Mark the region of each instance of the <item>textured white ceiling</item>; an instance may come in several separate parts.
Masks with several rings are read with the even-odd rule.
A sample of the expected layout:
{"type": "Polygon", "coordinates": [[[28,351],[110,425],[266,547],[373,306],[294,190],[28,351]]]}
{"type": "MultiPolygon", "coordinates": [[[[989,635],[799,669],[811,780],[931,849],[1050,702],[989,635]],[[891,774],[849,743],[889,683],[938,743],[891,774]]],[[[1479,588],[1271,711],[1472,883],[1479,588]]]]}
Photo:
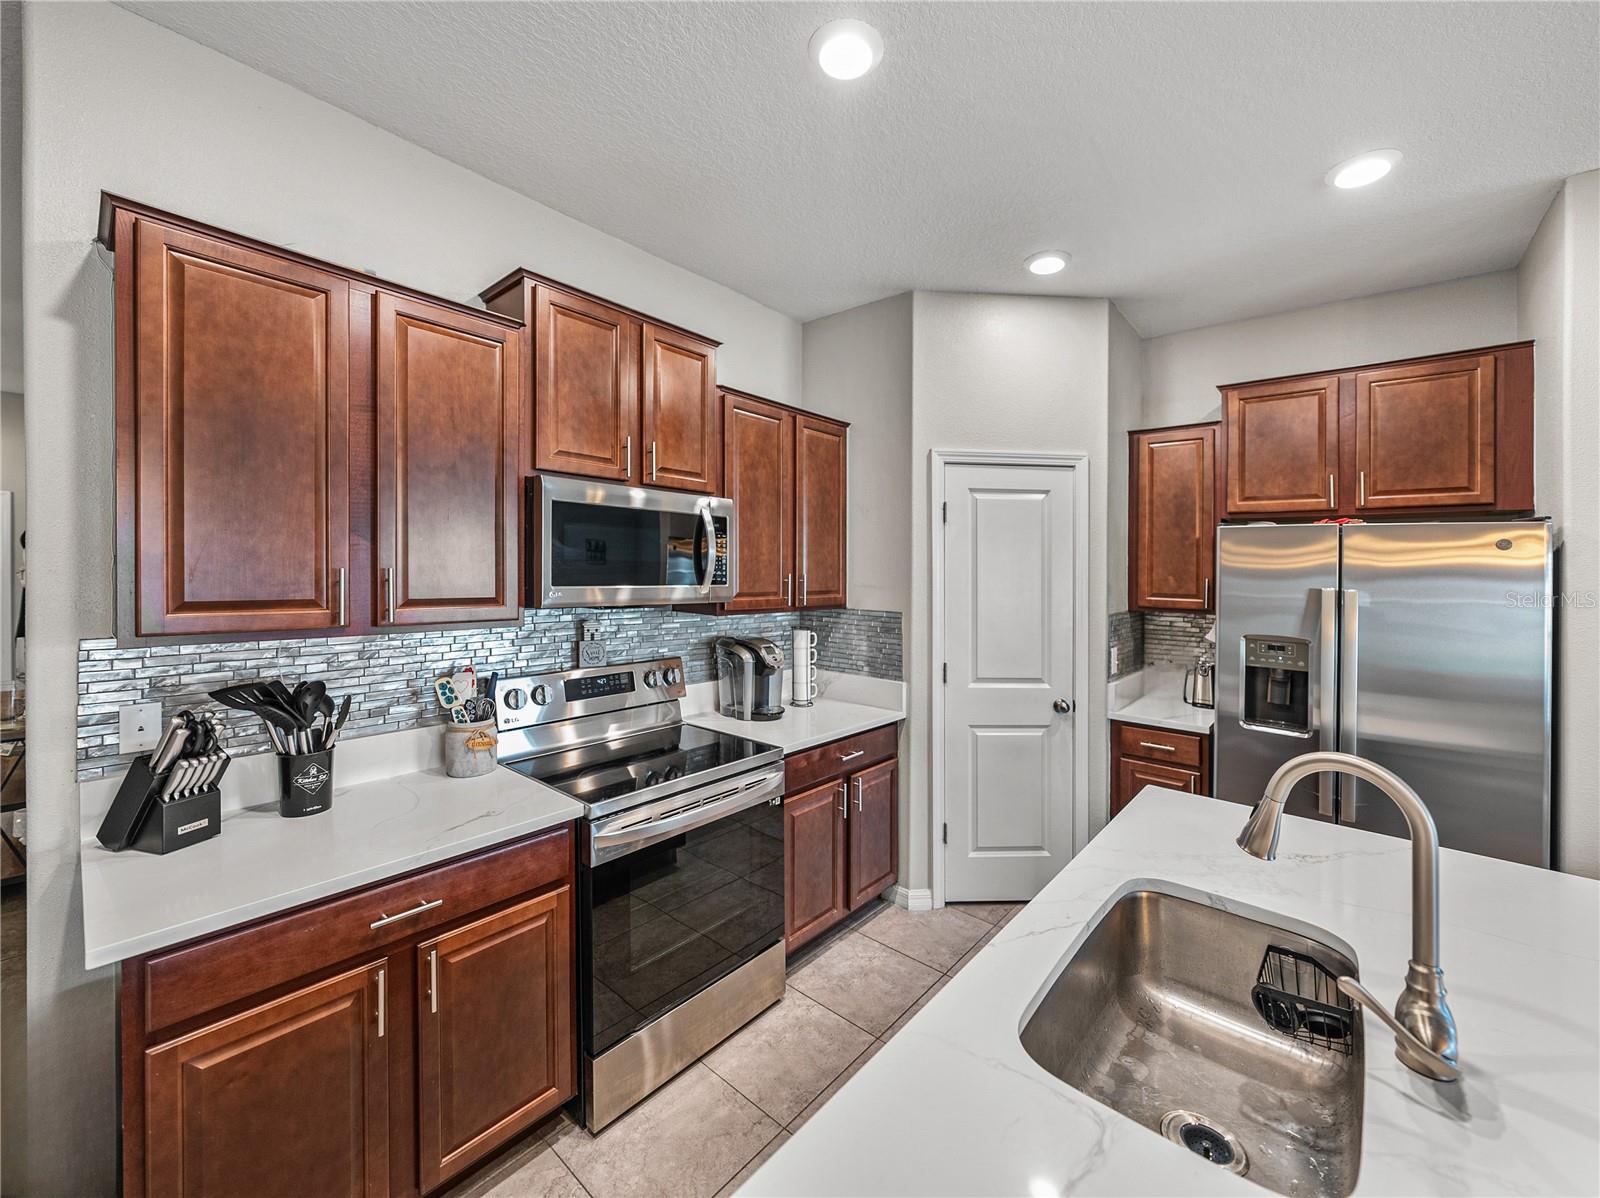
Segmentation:
{"type": "Polygon", "coordinates": [[[1561,179],[1600,163],[1600,6],[1590,3],[971,4],[909,3],[167,3],[133,0],[124,6],[570,215],[804,320],[913,288],[1111,296],[1144,336],[1509,267],[1518,260],[1561,179]],[[822,79],[805,53],[813,29],[837,15],[861,16],[882,30],[886,47],[880,69],[850,85],[822,79]],[[1406,161],[1388,180],[1364,191],[1337,192],[1322,181],[1330,166],[1366,148],[1401,147],[1406,161]],[[1072,253],[1068,271],[1042,281],[1023,272],[1023,258],[1044,247],[1072,253]]]}

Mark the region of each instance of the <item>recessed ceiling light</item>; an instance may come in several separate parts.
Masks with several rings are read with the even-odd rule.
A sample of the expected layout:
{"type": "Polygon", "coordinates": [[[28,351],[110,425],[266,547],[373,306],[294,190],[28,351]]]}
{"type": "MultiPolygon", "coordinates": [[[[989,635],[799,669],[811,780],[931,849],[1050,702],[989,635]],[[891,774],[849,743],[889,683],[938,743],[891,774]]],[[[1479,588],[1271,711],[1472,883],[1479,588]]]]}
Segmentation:
{"type": "Polygon", "coordinates": [[[1049,275],[1057,273],[1064,269],[1070,259],[1070,255],[1062,251],[1045,251],[1035,254],[1027,259],[1026,266],[1031,273],[1038,275],[1049,275]]]}
{"type": "Polygon", "coordinates": [[[1338,164],[1326,175],[1326,180],[1330,185],[1342,189],[1352,189],[1366,186],[1385,177],[1404,156],[1399,150],[1390,148],[1362,154],[1338,164]]]}
{"type": "Polygon", "coordinates": [[[837,80],[853,80],[865,75],[877,65],[883,55],[883,41],[877,30],[864,22],[853,19],[838,19],[825,24],[816,31],[810,42],[810,54],[825,74],[837,80]]]}

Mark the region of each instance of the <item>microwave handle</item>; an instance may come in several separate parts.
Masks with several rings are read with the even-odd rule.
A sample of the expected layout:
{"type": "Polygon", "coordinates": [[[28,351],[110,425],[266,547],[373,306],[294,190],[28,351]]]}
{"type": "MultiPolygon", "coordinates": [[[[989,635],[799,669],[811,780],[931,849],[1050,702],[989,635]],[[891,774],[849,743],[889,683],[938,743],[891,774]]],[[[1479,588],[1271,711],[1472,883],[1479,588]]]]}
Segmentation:
{"type": "Polygon", "coordinates": [[[713,584],[716,562],[718,557],[715,525],[709,504],[700,505],[699,513],[706,538],[705,572],[700,584],[705,595],[709,597],[713,584]]]}

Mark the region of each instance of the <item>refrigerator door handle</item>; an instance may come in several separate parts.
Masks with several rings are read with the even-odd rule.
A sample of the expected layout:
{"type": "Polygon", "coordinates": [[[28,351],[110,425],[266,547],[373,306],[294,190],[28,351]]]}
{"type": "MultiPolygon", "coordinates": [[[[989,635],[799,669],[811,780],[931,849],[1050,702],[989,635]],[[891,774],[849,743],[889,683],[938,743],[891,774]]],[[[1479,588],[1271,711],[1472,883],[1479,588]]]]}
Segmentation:
{"type": "MultiPolygon", "coordinates": [[[[1320,588],[1321,605],[1319,635],[1320,660],[1319,671],[1319,702],[1318,721],[1320,737],[1319,746],[1324,751],[1338,750],[1338,700],[1340,681],[1338,672],[1339,620],[1339,592],[1335,587],[1320,588]]],[[[1336,817],[1335,798],[1336,775],[1328,770],[1318,775],[1318,813],[1331,820],[1336,817]]]]}
{"type": "MultiPolygon", "coordinates": [[[[1340,638],[1339,713],[1339,751],[1359,755],[1358,720],[1358,679],[1357,672],[1360,593],[1350,588],[1342,592],[1340,638]]],[[[1357,821],[1358,801],[1356,797],[1357,783],[1353,778],[1340,788],[1339,821],[1354,825],[1357,821]]]]}

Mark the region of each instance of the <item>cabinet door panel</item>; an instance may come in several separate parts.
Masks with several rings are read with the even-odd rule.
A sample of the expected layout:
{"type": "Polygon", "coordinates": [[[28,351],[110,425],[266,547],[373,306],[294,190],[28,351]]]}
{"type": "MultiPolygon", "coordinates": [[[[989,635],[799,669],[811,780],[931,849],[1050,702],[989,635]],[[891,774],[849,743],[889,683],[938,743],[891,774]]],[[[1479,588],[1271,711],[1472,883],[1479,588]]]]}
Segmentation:
{"type": "Polygon", "coordinates": [[[564,886],[417,947],[418,1104],[421,1187],[425,1193],[554,1110],[575,1092],[572,973],[573,915],[571,887],[564,886]]]}
{"type": "Polygon", "coordinates": [[[145,1054],[146,1122],[145,1126],[146,1194],[216,1198],[298,1194],[376,1196],[388,1194],[388,1044],[377,1008],[384,965],[375,963],[266,1003],[170,1043],[151,1047],[145,1054]]]}
{"type": "Polygon", "coordinates": [[[382,292],[376,296],[376,368],[377,451],[376,494],[378,591],[374,623],[417,624],[510,619],[517,617],[515,492],[520,374],[515,330],[435,305],[382,292]]]}
{"type": "Polygon", "coordinates": [[[720,485],[722,453],[721,410],[715,390],[715,346],[687,334],[646,323],[642,335],[644,371],[642,387],[643,481],[654,486],[715,494],[720,485]]]}
{"type": "Polygon", "coordinates": [[[794,601],[794,415],[784,409],[741,396],[727,395],[724,406],[726,495],[733,500],[737,526],[738,594],[724,605],[727,610],[784,610],[794,601]]]}
{"type": "Polygon", "coordinates": [[[1224,434],[1227,446],[1227,507],[1228,515],[1305,512],[1323,515],[1337,508],[1339,378],[1334,375],[1228,389],[1224,394],[1224,434]]]}
{"type": "Polygon", "coordinates": [[[846,783],[839,779],[787,798],[784,805],[785,875],[785,927],[787,948],[792,951],[838,922],[849,912],[846,893],[845,828],[844,810],[846,783]]]}
{"type": "Polygon", "coordinates": [[[119,518],[133,533],[135,633],[147,635],[325,629],[337,626],[339,571],[348,567],[349,300],[347,283],[335,274],[146,220],[137,221],[135,265],[119,283],[119,320],[131,320],[135,364],[131,399],[121,416],[132,425],[119,440],[119,471],[131,473],[119,518]]]}
{"type": "Polygon", "coordinates": [[[1125,757],[1118,759],[1116,781],[1110,815],[1115,816],[1144,788],[1151,785],[1201,794],[1202,790],[1199,772],[1125,757]]]}
{"type": "Polygon", "coordinates": [[[1487,505],[1495,502],[1495,356],[1485,355],[1359,372],[1355,375],[1357,507],[1364,511],[1426,507],[1487,505]]]}
{"type": "Polygon", "coordinates": [[[897,845],[898,771],[896,762],[888,761],[853,775],[850,781],[848,828],[848,906],[853,911],[876,898],[895,880],[897,871],[897,845]]]}
{"type": "Polygon", "coordinates": [[[639,417],[639,323],[629,315],[599,302],[541,285],[534,289],[534,463],[536,468],[622,481],[641,479],[640,448],[636,443],[639,417]]]}
{"type": "Polygon", "coordinates": [[[1203,427],[1132,433],[1132,525],[1134,570],[1130,600],[1132,607],[1185,610],[1208,610],[1211,605],[1216,521],[1215,502],[1215,427],[1203,427]]]}
{"type": "Polygon", "coordinates": [[[801,578],[796,602],[803,607],[838,607],[846,604],[846,516],[847,434],[844,426],[803,415],[796,420],[796,484],[798,568],[801,578]]]}

